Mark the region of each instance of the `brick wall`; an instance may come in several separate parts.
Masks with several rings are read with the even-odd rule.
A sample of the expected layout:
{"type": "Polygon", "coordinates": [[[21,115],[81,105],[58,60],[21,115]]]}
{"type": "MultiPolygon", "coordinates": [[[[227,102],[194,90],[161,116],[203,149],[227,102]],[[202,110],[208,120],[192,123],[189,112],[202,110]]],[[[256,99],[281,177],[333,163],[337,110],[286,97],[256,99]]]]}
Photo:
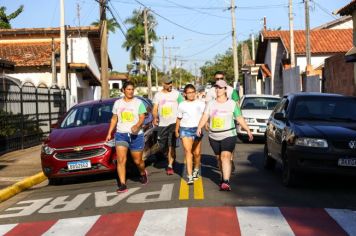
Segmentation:
{"type": "Polygon", "coordinates": [[[345,95],[356,96],[356,87],[354,83],[354,63],[346,63],[344,58],[344,54],[337,54],[337,55],[330,57],[325,60],[324,72],[323,76],[324,80],[324,92],[329,93],[336,93],[345,95]]]}

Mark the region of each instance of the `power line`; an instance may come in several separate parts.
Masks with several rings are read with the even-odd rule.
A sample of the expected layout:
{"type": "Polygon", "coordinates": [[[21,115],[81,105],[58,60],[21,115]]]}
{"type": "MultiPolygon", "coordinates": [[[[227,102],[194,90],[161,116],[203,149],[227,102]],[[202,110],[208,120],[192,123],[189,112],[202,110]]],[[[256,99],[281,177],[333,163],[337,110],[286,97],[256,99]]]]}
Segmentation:
{"type": "Polygon", "coordinates": [[[319,4],[319,3],[314,0],[311,0],[317,7],[325,13],[327,14],[335,19],[339,19],[339,18],[332,14],[325,8],[319,4]]]}
{"type": "MultiPolygon", "coordinates": [[[[154,11],[155,10],[150,9],[151,12],[161,18],[181,28],[191,32],[203,35],[208,35],[212,36],[223,35],[230,34],[230,32],[221,33],[217,34],[209,33],[200,32],[192,29],[190,29],[175,22],[161,15],[154,11]]],[[[139,4],[144,7],[148,7],[139,1],[135,0],[133,1],[135,1],[139,4]]]]}
{"type": "Polygon", "coordinates": [[[182,8],[197,12],[203,14],[216,17],[221,18],[230,19],[230,17],[221,16],[212,14],[202,11],[198,10],[198,9],[186,6],[176,3],[175,2],[170,0],[166,0],[166,1],[171,3],[182,8]]]}
{"type": "MultiPolygon", "coordinates": [[[[112,16],[114,20],[119,26],[120,27],[118,27],[120,31],[123,35],[125,38],[126,40],[127,38],[127,37],[121,26],[117,20],[110,7],[106,6],[112,16]]],[[[125,27],[126,29],[126,26],[125,27]]]]}
{"type": "Polygon", "coordinates": [[[110,3],[111,7],[114,11],[118,17],[121,23],[121,25],[123,25],[127,32],[128,29],[124,23],[124,22],[120,16],[118,12],[114,6],[111,2],[111,0],[109,0],[109,5],[110,3]]]}
{"type": "Polygon", "coordinates": [[[205,49],[198,52],[184,57],[185,58],[187,58],[192,57],[207,51],[208,50],[216,46],[222,42],[223,41],[231,35],[228,35],[224,37],[215,43],[206,48],[205,49]]]}

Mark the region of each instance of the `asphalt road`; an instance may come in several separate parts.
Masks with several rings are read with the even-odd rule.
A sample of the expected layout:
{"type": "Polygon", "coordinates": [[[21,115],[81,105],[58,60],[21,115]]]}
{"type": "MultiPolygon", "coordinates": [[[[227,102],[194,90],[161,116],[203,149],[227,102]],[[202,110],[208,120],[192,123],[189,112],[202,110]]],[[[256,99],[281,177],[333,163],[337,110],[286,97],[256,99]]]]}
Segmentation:
{"type": "Polygon", "coordinates": [[[139,211],[153,209],[163,209],[187,207],[251,206],[293,207],[302,208],[331,208],[356,210],[356,193],[355,178],[328,176],[303,176],[303,185],[296,188],[286,188],[281,183],[281,170],[279,166],[273,171],[263,170],[263,143],[238,143],[235,150],[235,159],[236,171],[231,178],[232,192],[221,192],[218,188],[219,174],[213,154],[205,137],[203,144],[202,172],[202,178],[192,186],[188,186],[182,180],[184,167],[182,149],[178,148],[178,156],[176,169],[177,173],[172,176],[166,176],[164,168],[164,162],[156,162],[148,166],[149,178],[149,183],[143,187],[136,177],[130,177],[128,181],[129,193],[116,195],[116,184],[112,175],[104,175],[66,179],[62,185],[51,186],[46,182],[20,194],[0,205],[0,224],[62,219],[63,218],[88,216],[139,211]]]}

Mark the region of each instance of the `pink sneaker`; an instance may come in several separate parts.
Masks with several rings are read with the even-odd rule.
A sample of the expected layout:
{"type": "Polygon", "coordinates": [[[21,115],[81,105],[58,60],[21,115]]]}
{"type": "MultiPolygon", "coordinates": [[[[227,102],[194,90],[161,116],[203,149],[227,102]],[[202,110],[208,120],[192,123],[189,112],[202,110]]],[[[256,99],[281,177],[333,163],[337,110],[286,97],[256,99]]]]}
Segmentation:
{"type": "Polygon", "coordinates": [[[220,186],[220,191],[231,191],[231,187],[229,183],[223,182],[220,186]]]}
{"type": "Polygon", "coordinates": [[[144,185],[146,185],[148,183],[148,179],[147,174],[148,176],[147,170],[145,170],[145,174],[143,175],[141,175],[140,180],[140,182],[144,185]]]}
{"type": "Polygon", "coordinates": [[[168,167],[166,171],[167,175],[173,175],[174,173],[174,172],[173,168],[169,167],[168,167]]]}

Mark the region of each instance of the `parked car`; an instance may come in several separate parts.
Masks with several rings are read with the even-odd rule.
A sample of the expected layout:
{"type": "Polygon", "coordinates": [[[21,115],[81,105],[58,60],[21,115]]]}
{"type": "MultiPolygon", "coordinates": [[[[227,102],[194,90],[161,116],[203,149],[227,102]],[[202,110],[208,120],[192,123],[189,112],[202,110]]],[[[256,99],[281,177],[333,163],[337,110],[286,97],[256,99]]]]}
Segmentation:
{"type": "Polygon", "coordinates": [[[310,93],[299,93],[285,96],[276,107],[270,117],[267,125],[266,136],[266,141],[264,149],[264,165],[266,169],[273,169],[277,160],[283,166],[282,178],[283,185],[292,186],[296,184],[298,179],[298,174],[302,172],[308,172],[312,174],[323,173],[354,175],[356,174],[356,97],[351,97],[332,94],[310,93]]]}
{"type": "MultiPolygon", "coordinates": [[[[101,100],[85,102],[76,105],[69,110],[61,121],[53,129],[43,144],[41,154],[41,160],[43,172],[49,179],[51,183],[55,183],[62,178],[66,177],[116,171],[116,161],[115,140],[105,141],[112,115],[112,108],[115,101],[120,98],[101,100]]],[[[144,160],[158,150],[157,140],[152,123],[152,104],[150,100],[142,97],[136,97],[142,100],[147,110],[146,117],[143,128],[145,137],[144,160]]]]}
{"type": "MultiPolygon", "coordinates": [[[[276,105],[280,100],[280,96],[266,95],[244,95],[241,99],[240,104],[241,112],[247,123],[255,139],[264,138],[268,119],[273,110],[276,105]]],[[[243,130],[239,125],[237,128],[238,137],[243,141],[248,141],[247,132],[243,130]]]]}

